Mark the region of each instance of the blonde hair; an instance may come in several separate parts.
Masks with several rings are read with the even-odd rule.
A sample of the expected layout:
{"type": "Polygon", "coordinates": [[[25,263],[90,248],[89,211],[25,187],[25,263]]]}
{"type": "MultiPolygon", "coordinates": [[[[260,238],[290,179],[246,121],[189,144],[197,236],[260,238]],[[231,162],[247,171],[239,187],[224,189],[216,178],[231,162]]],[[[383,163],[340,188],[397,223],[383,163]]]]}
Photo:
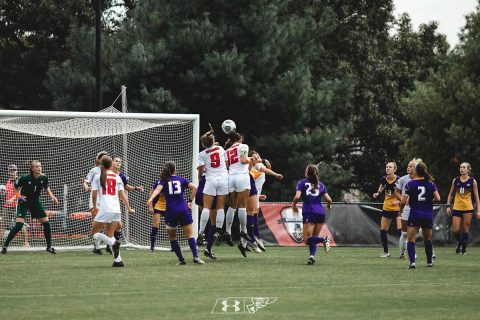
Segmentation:
{"type": "Polygon", "coordinates": [[[397,168],[397,166],[396,162],[392,161],[386,163],[389,164],[391,163],[392,164],[394,168],[394,172],[396,172],[397,168]]]}
{"type": "Polygon", "coordinates": [[[466,162],[462,162],[460,165],[460,166],[464,164],[467,166],[468,173],[472,172],[471,171],[471,167],[470,163],[466,162]]]}

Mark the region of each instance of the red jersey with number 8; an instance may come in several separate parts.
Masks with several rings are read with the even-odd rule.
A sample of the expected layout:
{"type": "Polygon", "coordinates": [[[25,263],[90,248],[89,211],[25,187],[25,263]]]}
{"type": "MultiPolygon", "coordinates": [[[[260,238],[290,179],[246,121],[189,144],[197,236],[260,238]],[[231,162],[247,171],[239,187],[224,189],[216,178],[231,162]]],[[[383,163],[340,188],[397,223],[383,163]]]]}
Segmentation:
{"type": "Polygon", "coordinates": [[[225,150],[220,146],[213,146],[206,149],[199,153],[198,160],[198,166],[205,165],[206,176],[207,181],[209,177],[220,176],[226,174],[227,170],[225,160],[225,150]]]}
{"type": "Polygon", "coordinates": [[[121,211],[119,199],[119,191],[124,190],[124,186],[122,180],[119,176],[115,174],[111,171],[108,171],[107,174],[106,184],[106,188],[102,187],[100,181],[100,174],[97,174],[94,178],[92,184],[92,191],[96,190],[98,191],[97,206],[100,212],[116,213],[120,213],[121,211]]]}

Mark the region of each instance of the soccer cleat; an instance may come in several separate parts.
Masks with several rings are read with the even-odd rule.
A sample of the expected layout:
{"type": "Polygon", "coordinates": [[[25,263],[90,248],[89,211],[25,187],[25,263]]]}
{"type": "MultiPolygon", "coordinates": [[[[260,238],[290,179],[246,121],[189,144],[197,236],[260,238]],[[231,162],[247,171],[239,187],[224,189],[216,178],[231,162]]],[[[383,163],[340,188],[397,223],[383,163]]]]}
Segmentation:
{"type": "Polygon", "coordinates": [[[466,255],[466,250],[462,250],[460,254],[462,255],[466,255]]]}
{"type": "Polygon", "coordinates": [[[386,252],[388,253],[384,253],[382,256],[381,254],[381,258],[390,258],[390,253],[386,252]]]}
{"type": "Polygon", "coordinates": [[[427,267],[433,267],[433,263],[427,263],[427,267]]]}
{"type": "Polygon", "coordinates": [[[455,250],[456,254],[459,254],[461,251],[462,244],[458,242],[457,243],[456,252],[455,250]]]}
{"type": "Polygon", "coordinates": [[[194,257],[193,262],[196,264],[203,265],[206,263],[198,257],[194,257]]]}
{"type": "Polygon", "coordinates": [[[124,267],[124,265],[123,261],[116,262],[114,261],[112,265],[112,267],[124,267]]]}
{"type": "Polygon", "coordinates": [[[148,250],[152,253],[155,253],[155,248],[152,247],[148,250]]]}
{"type": "Polygon", "coordinates": [[[244,247],[244,248],[246,252],[251,252],[251,250],[248,245],[248,242],[246,247],[244,247]]]}
{"type": "Polygon", "coordinates": [[[112,247],[113,254],[115,259],[119,256],[120,244],[120,243],[117,239],[112,247]]]}
{"type": "Polygon", "coordinates": [[[2,247],[2,252],[0,253],[4,254],[7,254],[7,247],[5,246],[2,247]]]}
{"type": "Polygon", "coordinates": [[[216,232],[214,235],[214,243],[218,246],[220,245],[221,241],[221,236],[219,232],[216,232]]]}
{"type": "Polygon", "coordinates": [[[237,246],[241,253],[243,257],[247,257],[246,250],[247,249],[243,247],[241,243],[239,243],[238,246],[237,246]]]}
{"type": "Polygon", "coordinates": [[[313,256],[310,256],[307,260],[307,265],[311,265],[315,264],[315,260],[313,256]]]}
{"type": "Polygon", "coordinates": [[[200,232],[198,235],[196,242],[197,246],[204,246],[205,244],[205,234],[204,232],[200,232]]]}
{"type": "Polygon", "coordinates": [[[403,252],[399,257],[399,259],[404,260],[406,259],[405,255],[403,252]]]}
{"type": "Polygon", "coordinates": [[[110,245],[107,245],[106,248],[106,252],[108,252],[108,253],[113,255],[112,249],[111,249],[110,245]]]}
{"type": "Polygon", "coordinates": [[[47,247],[46,250],[46,252],[53,254],[56,254],[57,253],[55,249],[52,247],[47,247]]]}
{"type": "Polygon", "coordinates": [[[410,263],[408,269],[415,269],[416,267],[415,263],[410,263]]]}
{"type": "Polygon", "coordinates": [[[233,245],[234,247],[234,243],[233,243],[231,235],[227,232],[226,231],[223,235],[223,237],[225,241],[228,245],[232,247],[233,245]]]}
{"type": "Polygon", "coordinates": [[[178,260],[180,261],[176,264],[179,265],[186,265],[186,264],[185,260],[178,260]]]}
{"type": "Polygon", "coordinates": [[[260,248],[258,246],[256,242],[252,242],[254,243],[248,243],[247,246],[248,248],[248,246],[251,247],[253,251],[257,253],[261,253],[262,252],[260,248]]]}
{"type": "Polygon", "coordinates": [[[256,240],[251,239],[249,235],[246,233],[242,231],[240,232],[240,236],[249,242],[251,242],[251,243],[255,241],[256,240]]]}
{"type": "Polygon", "coordinates": [[[206,250],[204,250],[204,256],[205,256],[213,260],[216,260],[217,259],[213,252],[206,250]]]}
{"type": "Polygon", "coordinates": [[[324,249],[326,253],[329,253],[330,249],[330,238],[327,234],[324,238],[323,245],[324,245],[324,249]]]}
{"type": "Polygon", "coordinates": [[[101,250],[102,249],[96,248],[98,249],[93,249],[92,253],[93,252],[95,255],[102,255],[103,254],[101,250]]]}
{"type": "Polygon", "coordinates": [[[266,249],[263,243],[260,239],[257,239],[257,245],[259,249],[260,247],[260,250],[264,251],[265,253],[266,249]]]}

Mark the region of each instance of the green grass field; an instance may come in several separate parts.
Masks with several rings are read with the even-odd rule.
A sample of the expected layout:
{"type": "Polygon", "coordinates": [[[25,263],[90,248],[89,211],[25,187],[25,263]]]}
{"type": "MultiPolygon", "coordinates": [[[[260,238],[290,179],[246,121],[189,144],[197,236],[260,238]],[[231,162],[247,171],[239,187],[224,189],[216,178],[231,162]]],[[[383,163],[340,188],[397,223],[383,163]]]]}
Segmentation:
{"type": "Polygon", "coordinates": [[[122,251],[126,268],[111,268],[112,256],[95,256],[88,252],[70,252],[57,254],[13,252],[0,256],[0,319],[244,319],[441,319],[474,319],[478,316],[480,292],[480,248],[470,248],[466,256],[455,255],[453,248],[436,248],[437,262],[433,268],[426,268],[423,247],[418,248],[417,270],[407,270],[408,263],[395,258],[380,259],[381,248],[333,248],[328,255],[319,247],[315,266],[306,266],[307,250],[303,248],[267,248],[268,252],[260,254],[250,253],[249,258],[242,258],[236,248],[222,246],[214,248],[219,260],[206,262],[205,266],[193,265],[189,251],[185,252],[189,264],[177,267],[175,254],[168,252],[122,251]],[[278,297],[277,301],[250,315],[211,314],[217,298],[226,297],[278,297]]]}

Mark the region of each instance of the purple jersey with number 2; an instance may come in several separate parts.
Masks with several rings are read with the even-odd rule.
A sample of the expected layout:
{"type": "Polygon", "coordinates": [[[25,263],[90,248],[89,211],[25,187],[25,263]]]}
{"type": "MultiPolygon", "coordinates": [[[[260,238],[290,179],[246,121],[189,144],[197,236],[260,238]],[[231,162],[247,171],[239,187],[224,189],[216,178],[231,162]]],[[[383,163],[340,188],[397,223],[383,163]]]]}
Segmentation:
{"type": "Polygon", "coordinates": [[[160,183],[163,187],[162,191],[165,195],[167,212],[172,213],[177,213],[182,212],[189,211],[188,206],[184,198],[184,191],[188,186],[190,182],[182,177],[176,176],[171,176],[170,181],[165,181],[161,180],[160,183]]]}
{"type": "Polygon", "coordinates": [[[327,193],[327,191],[323,183],[319,182],[317,188],[313,191],[312,183],[307,179],[303,179],[298,182],[296,187],[296,191],[301,191],[301,198],[303,202],[303,206],[302,211],[307,213],[326,214],[325,209],[322,205],[321,202],[323,195],[327,193]]]}
{"type": "Polygon", "coordinates": [[[408,182],[405,188],[405,192],[409,197],[410,214],[417,217],[428,218],[433,218],[433,195],[437,190],[436,185],[431,181],[425,180],[423,179],[419,180],[415,179],[408,182]]]}

